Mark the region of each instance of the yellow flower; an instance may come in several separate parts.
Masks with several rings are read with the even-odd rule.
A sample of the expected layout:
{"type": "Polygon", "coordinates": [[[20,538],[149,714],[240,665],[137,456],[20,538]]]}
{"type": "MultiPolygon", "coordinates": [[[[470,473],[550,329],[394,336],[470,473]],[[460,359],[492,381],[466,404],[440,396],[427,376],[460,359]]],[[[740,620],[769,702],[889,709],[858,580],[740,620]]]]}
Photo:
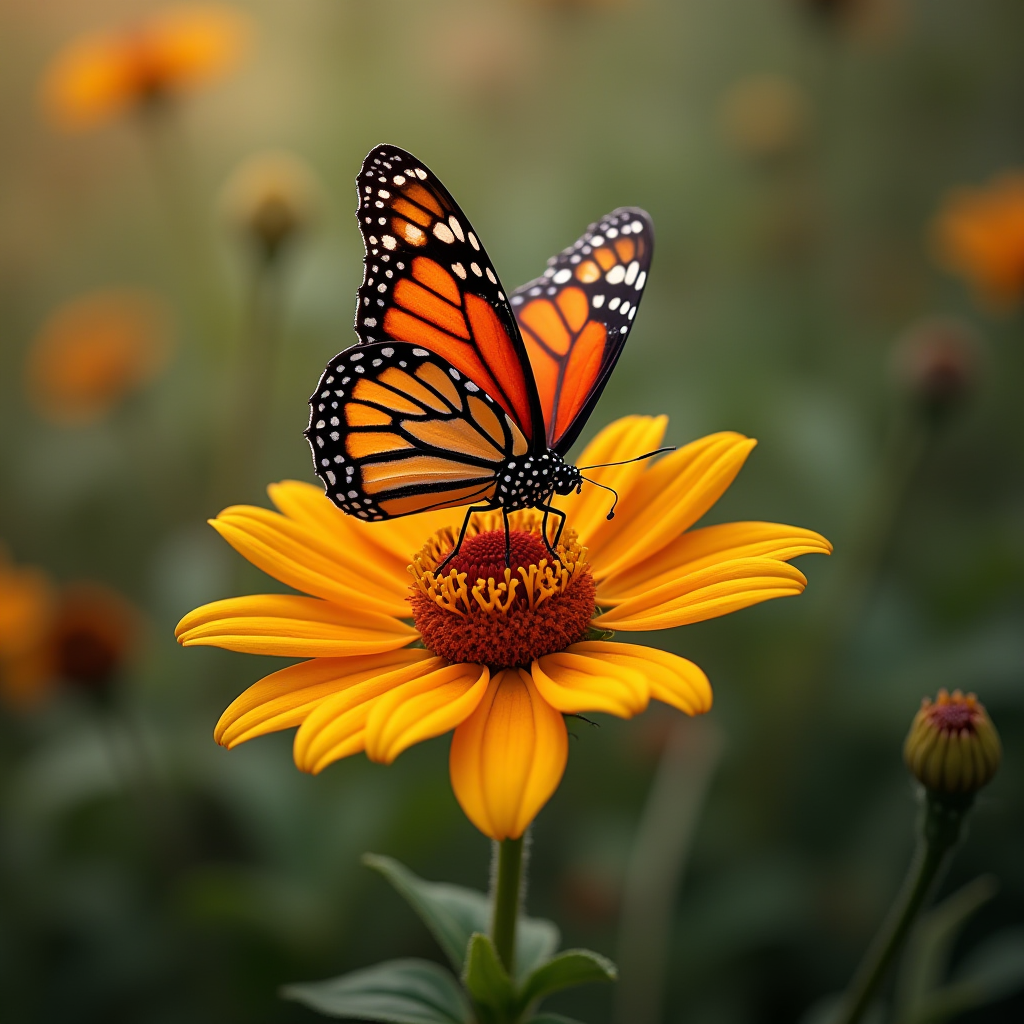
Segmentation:
{"type": "Polygon", "coordinates": [[[169,352],[163,312],[157,300],[143,292],[110,290],[93,293],[61,306],[45,325],[28,350],[25,366],[26,389],[36,411],[45,419],[61,425],[80,425],[93,422],[107,414],[123,397],[152,380],[165,365],[169,352]]]}
{"type": "Polygon", "coordinates": [[[996,178],[987,188],[954,190],[948,196],[934,222],[934,238],[938,259],[951,270],[963,276],[971,283],[985,303],[997,308],[1013,307],[1024,294],[1024,173],[1012,173],[996,178]]]}
{"type": "Polygon", "coordinates": [[[166,8],[118,29],[88,34],[75,39],[54,58],[43,79],[42,100],[54,123],[71,130],[90,127],[113,118],[125,111],[159,102],[224,75],[239,62],[251,34],[248,19],[238,11],[215,5],[183,4],[166,8]]]}
{"type": "MultiPolygon", "coordinates": [[[[292,481],[271,485],[268,493],[281,514],[249,506],[228,507],[211,523],[234,548],[262,570],[307,595],[246,596],[214,602],[185,615],[176,630],[181,644],[310,659],[275,672],[251,687],[228,707],[215,729],[215,739],[228,748],[263,734],[298,725],[293,752],[298,768],[315,773],[339,759],[363,750],[374,762],[391,763],[406,747],[454,729],[449,762],[453,789],[465,813],[481,831],[497,840],[520,837],[560,782],[568,756],[564,715],[598,711],[629,719],[658,699],[692,716],[710,709],[711,691],[705,674],[692,662],[658,649],[591,638],[612,630],[646,631],[696,622],[803,590],[806,580],[787,560],[808,552],[830,552],[830,543],[813,531],[769,523],[735,523],[690,530],[730,484],[756,442],[731,432],[703,438],[657,461],[594,470],[596,479],[620,492],[618,515],[609,522],[607,492],[591,487],[562,501],[569,520],[553,567],[541,540],[539,514],[531,511],[512,515],[512,568],[504,566],[504,538],[498,513],[478,515],[447,574],[436,570],[453,545],[463,508],[370,524],[344,515],[314,486],[292,481]]],[[[603,430],[580,457],[581,465],[623,460],[658,447],[667,418],[628,417],[603,430]]]]}

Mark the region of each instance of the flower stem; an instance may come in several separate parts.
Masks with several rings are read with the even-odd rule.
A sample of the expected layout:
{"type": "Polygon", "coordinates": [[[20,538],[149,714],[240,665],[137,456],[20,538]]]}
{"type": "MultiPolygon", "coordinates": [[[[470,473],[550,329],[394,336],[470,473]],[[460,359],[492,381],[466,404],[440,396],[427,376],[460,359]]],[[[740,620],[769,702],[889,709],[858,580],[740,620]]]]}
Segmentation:
{"type": "Polygon", "coordinates": [[[493,885],[492,939],[502,963],[511,976],[514,970],[515,957],[516,929],[521,900],[523,856],[523,837],[517,839],[507,839],[497,843],[495,848],[496,866],[493,885]]]}
{"type": "Polygon", "coordinates": [[[960,837],[962,827],[974,796],[950,796],[927,791],[919,825],[917,847],[906,878],[887,919],[871,944],[831,1024],[856,1024],[860,1021],[906,939],[911,927],[925,904],[960,837]]]}

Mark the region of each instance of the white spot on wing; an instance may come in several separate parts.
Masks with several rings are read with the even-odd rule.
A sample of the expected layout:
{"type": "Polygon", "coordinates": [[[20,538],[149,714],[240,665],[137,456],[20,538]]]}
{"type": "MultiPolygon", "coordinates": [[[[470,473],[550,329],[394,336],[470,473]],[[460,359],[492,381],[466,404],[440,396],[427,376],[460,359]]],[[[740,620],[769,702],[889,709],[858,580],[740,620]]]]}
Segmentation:
{"type": "Polygon", "coordinates": [[[595,295],[592,299],[592,306],[596,309],[601,308],[604,304],[605,300],[605,296],[603,295],[595,295]]]}
{"type": "Polygon", "coordinates": [[[627,285],[632,285],[637,277],[639,269],[639,263],[634,260],[629,265],[626,271],[624,280],[627,285]]]}
{"type": "Polygon", "coordinates": [[[635,285],[636,290],[642,290],[645,284],[646,280],[646,272],[642,271],[637,278],[635,285]]]}
{"type": "Polygon", "coordinates": [[[622,283],[625,277],[626,271],[622,265],[618,264],[610,269],[605,276],[605,280],[610,284],[615,285],[622,283]]]}
{"type": "Polygon", "coordinates": [[[453,214],[449,218],[449,224],[453,232],[460,242],[465,242],[465,236],[462,227],[457,218],[453,214]]]}
{"type": "Polygon", "coordinates": [[[467,276],[466,270],[461,263],[455,263],[451,266],[453,270],[460,279],[465,280],[467,276]]]}
{"type": "Polygon", "coordinates": [[[566,283],[572,278],[572,272],[567,267],[555,273],[553,277],[553,283],[560,285],[566,283]]]}
{"type": "Polygon", "coordinates": [[[447,244],[452,244],[455,240],[455,236],[450,228],[445,224],[441,222],[437,222],[433,228],[433,233],[435,237],[447,244]]]}

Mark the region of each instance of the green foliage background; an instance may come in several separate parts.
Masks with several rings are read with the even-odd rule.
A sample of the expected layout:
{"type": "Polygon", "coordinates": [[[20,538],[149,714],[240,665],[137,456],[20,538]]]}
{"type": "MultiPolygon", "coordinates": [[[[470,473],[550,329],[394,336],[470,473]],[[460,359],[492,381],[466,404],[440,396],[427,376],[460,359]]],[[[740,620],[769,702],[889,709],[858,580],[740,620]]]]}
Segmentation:
{"type": "MultiPolygon", "coordinates": [[[[18,562],[41,565],[59,580],[100,579],[128,593],[150,619],[147,652],[111,711],[98,714],[76,694],[62,694],[31,714],[4,713],[0,735],[0,1013],[5,1021],[209,1023],[311,1021],[309,1012],[275,997],[281,983],[336,974],[394,956],[440,956],[413,915],[358,858],[367,849],[397,857],[424,877],[486,887],[489,845],[462,816],[447,782],[447,738],[413,748],[388,769],[355,757],[312,779],[293,769],[287,734],[223,752],[209,735],[220,711],[272,661],[174,645],[173,623],[200,602],[270,587],[203,524],[220,507],[207,486],[228,387],[210,356],[243,336],[250,263],[219,217],[216,197],[235,164],[258,149],[286,147],[308,160],[323,184],[320,222],[288,265],[284,348],[255,479],[313,478],[305,441],[306,399],[327,359],[348,344],[362,251],[353,217],[353,176],[369,146],[388,140],[420,155],[458,196],[510,288],[528,278],[602,212],[626,203],[647,207],[659,231],[654,268],[635,331],[589,431],[625,413],[669,413],[671,444],[725,428],[757,436],[760,446],[709,520],[768,519],[816,528],[836,543],[835,557],[800,562],[811,581],[806,595],[652,638],[702,665],[714,684],[717,705],[705,723],[724,744],[674,911],[665,1020],[690,1024],[767,1024],[797,1020],[817,999],[843,986],[896,889],[911,849],[913,801],[899,746],[921,697],[943,686],[977,690],[1004,736],[1005,767],[981,800],[944,892],[991,871],[1002,886],[954,947],[954,960],[1024,915],[1024,401],[1024,327],[1019,313],[993,316],[930,260],[927,227],[948,189],[1024,164],[1024,9],[1014,0],[893,0],[880,6],[888,27],[857,28],[856,2],[814,5],[788,0],[646,0],[600,5],[491,0],[251,0],[259,40],[244,70],[183,103],[172,147],[155,155],[130,119],[77,137],[56,134],[37,113],[35,90],[49,55],[74,34],[152,7],[123,0],[4,0],[0,21],[0,536],[18,562]],[[90,288],[125,285],[154,288],[173,308],[177,358],[156,384],[94,428],[60,430],[35,419],[20,389],[25,348],[54,306],[90,288]],[[938,433],[908,480],[892,475],[913,414],[892,375],[893,343],[922,316],[959,316],[982,336],[986,355],[972,396],[938,433]],[[740,153],[722,128],[722,99],[739,80],[765,74],[784,76],[804,96],[807,129],[784,155],[761,161],[740,153]],[[902,481],[906,494],[880,536],[869,532],[902,481]]],[[[534,827],[529,912],[558,919],[567,942],[615,956],[622,877],[671,714],[654,708],[635,722],[574,723],[567,778],[534,827]]],[[[561,996],[551,1007],[596,1024],[612,1019],[607,988],[561,996]]],[[[982,1022],[1020,1020],[1020,995],[961,1019],[982,1022]]],[[[218,502],[266,502],[255,486],[218,502]]]]}

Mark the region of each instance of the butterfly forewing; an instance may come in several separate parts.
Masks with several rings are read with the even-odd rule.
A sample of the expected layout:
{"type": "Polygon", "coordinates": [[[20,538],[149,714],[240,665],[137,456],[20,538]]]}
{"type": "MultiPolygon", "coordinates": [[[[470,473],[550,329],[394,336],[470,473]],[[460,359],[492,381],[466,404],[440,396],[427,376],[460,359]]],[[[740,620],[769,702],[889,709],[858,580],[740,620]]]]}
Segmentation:
{"type": "Polygon", "coordinates": [[[605,386],[630,331],[645,287],[653,250],[653,224],[643,209],[626,207],[615,210],[594,224],[571,246],[550,261],[543,275],[517,289],[510,298],[529,356],[544,418],[547,445],[564,456],[582,430],[605,386]]]}
{"type": "Polygon", "coordinates": [[[306,432],[318,474],[331,500],[346,512],[367,520],[387,519],[422,511],[489,501],[495,494],[498,470],[506,460],[526,454],[530,447],[523,433],[498,402],[459,369],[426,348],[404,342],[384,341],[357,345],[336,356],[328,366],[311,401],[311,419],[306,432]]]}
{"type": "Polygon", "coordinates": [[[526,351],[515,318],[494,268],[465,214],[438,179],[412,155],[396,147],[381,144],[367,155],[357,181],[359,204],[357,214],[366,252],[364,279],[359,289],[355,326],[363,345],[388,340],[412,344],[433,352],[486,392],[510,415],[530,443],[544,449],[543,421],[526,351]]]}

